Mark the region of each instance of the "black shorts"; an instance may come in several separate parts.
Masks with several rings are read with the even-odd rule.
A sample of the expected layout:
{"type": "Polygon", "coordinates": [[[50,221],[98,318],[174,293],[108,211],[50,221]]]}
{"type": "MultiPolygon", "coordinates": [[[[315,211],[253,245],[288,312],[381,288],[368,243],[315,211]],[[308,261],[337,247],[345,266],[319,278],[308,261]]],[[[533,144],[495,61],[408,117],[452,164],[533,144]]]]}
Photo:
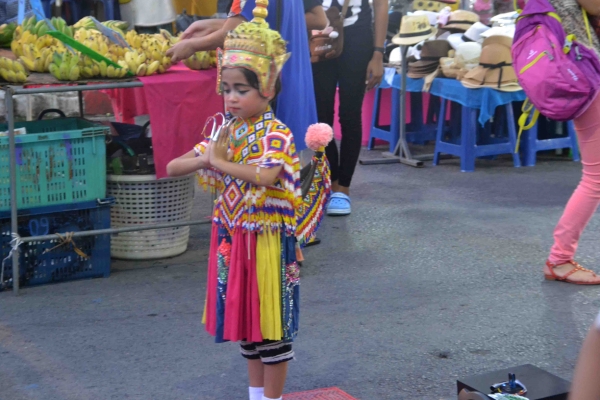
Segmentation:
{"type": "Polygon", "coordinates": [[[254,360],[260,359],[265,365],[273,365],[292,360],[294,357],[294,353],[291,342],[267,340],[258,343],[242,341],[240,343],[240,350],[243,357],[247,359],[254,360]]]}

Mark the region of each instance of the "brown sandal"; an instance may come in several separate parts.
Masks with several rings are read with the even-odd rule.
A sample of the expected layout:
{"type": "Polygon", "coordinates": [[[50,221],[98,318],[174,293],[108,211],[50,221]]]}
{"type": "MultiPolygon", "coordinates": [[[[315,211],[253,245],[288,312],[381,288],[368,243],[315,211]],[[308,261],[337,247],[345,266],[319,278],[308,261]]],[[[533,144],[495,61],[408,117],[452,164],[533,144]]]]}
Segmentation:
{"type": "Polygon", "coordinates": [[[592,271],[583,267],[579,264],[573,260],[569,260],[566,264],[571,264],[575,267],[563,276],[559,276],[554,273],[554,268],[558,266],[558,265],[550,263],[549,261],[546,261],[546,266],[550,269],[550,274],[544,274],[546,280],[550,280],[563,281],[563,282],[581,285],[600,285],[600,278],[592,271]],[[585,282],[579,282],[570,280],[568,277],[578,271],[590,272],[596,279],[595,281],[585,282]]]}

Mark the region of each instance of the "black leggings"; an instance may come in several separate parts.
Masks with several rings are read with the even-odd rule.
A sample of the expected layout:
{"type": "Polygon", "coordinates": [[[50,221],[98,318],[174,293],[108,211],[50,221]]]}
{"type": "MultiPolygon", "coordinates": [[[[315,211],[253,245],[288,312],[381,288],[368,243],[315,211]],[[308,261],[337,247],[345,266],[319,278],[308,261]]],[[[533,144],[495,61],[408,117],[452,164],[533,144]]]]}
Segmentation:
{"type": "Polygon", "coordinates": [[[359,157],[362,137],[362,105],[364,96],[367,66],[373,55],[373,37],[371,28],[350,29],[351,27],[344,30],[344,51],[337,59],[312,64],[318,117],[318,121],[333,126],[336,88],[339,88],[339,120],[341,127],[342,138],[339,154],[335,140],[326,147],[326,154],[331,166],[331,181],[338,181],[339,185],[349,187],[359,157]]]}

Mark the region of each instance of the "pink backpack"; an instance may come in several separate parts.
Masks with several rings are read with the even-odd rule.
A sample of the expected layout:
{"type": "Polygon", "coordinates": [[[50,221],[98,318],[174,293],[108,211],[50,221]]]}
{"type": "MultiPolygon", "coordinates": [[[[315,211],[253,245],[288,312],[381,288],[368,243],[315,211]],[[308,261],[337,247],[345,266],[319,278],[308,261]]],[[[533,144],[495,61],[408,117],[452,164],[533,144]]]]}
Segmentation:
{"type": "MultiPolygon", "coordinates": [[[[523,113],[519,120],[519,137],[523,130],[529,129],[535,124],[540,113],[552,120],[561,121],[569,121],[579,116],[587,109],[598,93],[600,86],[600,60],[593,50],[580,44],[575,35],[567,35],[564,30],[560,18],[548,0],[528,0],[517,21],[512,49],[513,65],[520,84],[528,97],[523,107],[523,113]],[[532,108],[531,103],[536,109],[530,119],[529,116],[532,108]]],[[[582,8],[583,17],[587,30],[589,43],[592,43],[587,14],[582,8]]]]}

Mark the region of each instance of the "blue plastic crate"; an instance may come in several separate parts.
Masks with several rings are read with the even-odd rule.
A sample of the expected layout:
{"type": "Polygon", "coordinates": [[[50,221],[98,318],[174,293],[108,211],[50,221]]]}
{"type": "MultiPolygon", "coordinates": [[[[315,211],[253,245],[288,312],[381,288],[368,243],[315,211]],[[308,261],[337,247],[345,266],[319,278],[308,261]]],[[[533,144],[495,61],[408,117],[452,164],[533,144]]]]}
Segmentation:
{"type": "MultiPolygon", "coordinates": [[[[58,238],[54,240],[27,243],[20,246],[20,286],[29,286],[89,278],[108,277],[110,273],[110,235],[103,235],[74,238],[73,242],[88,258],[78,255],[72,244],[55,247],[61,243],[58,238]],[[47,253],[43,251],[55,248],[47,253]]],[[[36,236],[59,233],[64,237],[66,233],[110,228],[110,206],[114,203],[114,199],[110,198],[99,201],[92,201],[55,206],[47,206],[20,211],[18,218],[18,232],[21,237],[36,236]]],[[[2,260],[10,253],[11,230],[10,214],[3,211],[0,215],[0,242],[2,246],[2,260]]],[[[4,262],[4,288],[12,287],[12,259],[10,258],[4,262]]]]}

